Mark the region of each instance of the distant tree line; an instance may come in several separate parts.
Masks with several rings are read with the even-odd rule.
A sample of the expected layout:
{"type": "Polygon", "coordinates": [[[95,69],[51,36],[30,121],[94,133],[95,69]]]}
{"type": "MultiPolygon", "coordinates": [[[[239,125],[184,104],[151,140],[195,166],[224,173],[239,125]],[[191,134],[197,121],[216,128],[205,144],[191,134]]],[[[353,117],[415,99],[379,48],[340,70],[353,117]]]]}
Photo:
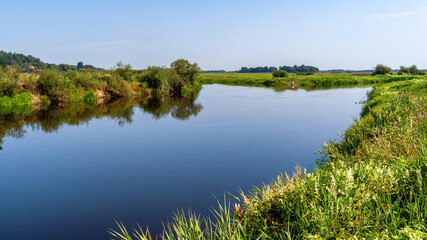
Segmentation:
{"type": "Polygon", "coordinates": [[[203,70],[203,73],[226,73],[226,71],[224,70],[203,70]]]}
{"type": "MultiPolygon", "coordinates": [[[[413,66],[409,67],[400,66],[400,70],[398,72],[399,75],[426,75],[426,72],[423,70],[418,69],[416,65],[411,65],[413,66]]],[[[371,75],[380,75],[393,74],[393,72],[391,68],[387,66],[380,64],[378,64],[375,68],[373,74],[371,75]]]]}
{"type": "Polygon", "coordinates": [[[22,71],[32,71],[36,69],[49,69],[64,72],[72,70],[81,70],[86,69],[99,70],[103,70],[103,69],[95,67],[91,65],[84,65],[81,61],[77,65],[61,64],[57,65],[57,64],[44,63],[38,58],[34,57],[30,55],[26,55],[18,53],[14,53],[2,51],[0,51],[0,67],[4,68],[8,66],[12,66],[22,71]]]}
{"type": "Polygon", "coordinates": [[[293,66],[289,66],[283,65],[285,66],[280,66],[279,68],[270,66],[270,67],[264,66],[266,67],[253,67],[255,68],[249,67],[243,67],[238,71],[236,72],[243,73],[272,73],[276,71],[277,70],[281,70],[285,71],[289,73],[314,73],[319,71],[318,67],[302,65],[300,66],[295,65],[293,66]]]}
{"type": "Polygon", "coordinates": [[[288,66],[284,65],[286,66],[279,67],[279,70],[283,70],[289,73],[310,73],[308,72],[314,73],[319,72],[319,69],[317,67],[311,66],[302,65],[300,66],[295,65],[291,67],[292,66],[288,66]]]}
{"type": "Polygon", "coordinates": [[[271,73],[277,70],[279,68],[275,67],[270,67],[264,66],[266,67],[253,67],[255,68],[249,67],[243,67],[239,70],[236,72],[241,73],[271,73]]]}
{"type": "Polygon", "coordinates": [[[426,75],[426,72],[422,70],[419,70],[416,65],[411,65],[413,66],[409,67],[400,66],[400,69],[398,73],[400,75],[408,74],[409,75],[426,75]]]}

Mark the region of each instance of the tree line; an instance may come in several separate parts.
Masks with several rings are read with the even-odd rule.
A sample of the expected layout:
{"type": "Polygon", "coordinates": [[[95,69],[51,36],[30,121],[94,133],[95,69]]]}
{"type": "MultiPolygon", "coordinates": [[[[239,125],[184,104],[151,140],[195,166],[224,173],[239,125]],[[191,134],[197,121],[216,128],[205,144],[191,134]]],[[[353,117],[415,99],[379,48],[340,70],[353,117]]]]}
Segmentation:
{"type": "Polygon", "coordinates": [[[6,68],[8,66],[12,66],[17,69],[23,72],[29,72],[37,70],[46,69],[55,70],[65,72],[72,70],[92,69],[93,70],[104,70],[93,66],[94,65],[83,64],[83,62],[76,63],[78,65],[60,64],[56,64],[46,63],[42,61],[38,58],[34,57],[31,55],[26,55],[19,53],[15,53],[0,51],[0,67],[6,68]]]}
{"type": "Polygon", "coordinates": [[[304,65],[299,66],[295,65],[293,66],[289,66],[283,65],[285,66],[279,66],[279,68],[270,66],[270,67],[264,66],[266,67],[243,67],[239,70],[236,72],[243,73],[272,73],[276,71],[277,70],[281,70],[285,71],[289,73],[314,73],[319,71],[320,70],[316,67],[312,66],[307,66],[303,64],[304,65]]]}
{"type": "MultiPolygon", "coordinates": [[[[400,66],[400,70],[398,72],[399,75],[426,75],[426,72],[423,70],[418,69],[416,65],[409,66],[411,67],[400,66]]],[[[380,75],[393,74],[392,70],[390,67],[380,64],[378,64],[375,68],[375,69],[372,75],[380,75]]]]}

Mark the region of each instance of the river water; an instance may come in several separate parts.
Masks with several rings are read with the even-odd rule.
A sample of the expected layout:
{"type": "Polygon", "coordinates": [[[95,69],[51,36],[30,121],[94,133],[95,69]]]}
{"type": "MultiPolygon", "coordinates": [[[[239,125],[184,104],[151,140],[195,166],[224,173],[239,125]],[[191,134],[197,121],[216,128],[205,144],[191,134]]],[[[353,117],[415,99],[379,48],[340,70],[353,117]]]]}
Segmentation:
{"type": "Polygon", "coordinates": [[[156,101],[140,104],[123,102],[87,109],[52,110],[24,116],[10,114],[2,117],[0,133],[2,137],[0,156],[0,239],[6,240],[27,239],[37,240],[42,239],[110,239],[107,228],[115,228],[115,219],[130,227],[135,227],[137,223],[158,234],[161,230],[162,222],[166,223],[177,209],[190,209],[203,215],[209,213],[209,207],[216,205],[215,197],[222,199],[225,194],[238,194],[240,188],[246,193],[254,186],[260,186],[284,171],[291,173],[297,164],[309,171],[313,169],[317,152],[328,139],[340,140],[339,131],[344,132],[352,122],[352,117],[358,117],[363,106],[360,102],[366,100],[369,88],[355,88],[307,91],[302,89],[281,91],[266,88],[205,85],[196,99],[179,100],[167,103],[156,101]]]}

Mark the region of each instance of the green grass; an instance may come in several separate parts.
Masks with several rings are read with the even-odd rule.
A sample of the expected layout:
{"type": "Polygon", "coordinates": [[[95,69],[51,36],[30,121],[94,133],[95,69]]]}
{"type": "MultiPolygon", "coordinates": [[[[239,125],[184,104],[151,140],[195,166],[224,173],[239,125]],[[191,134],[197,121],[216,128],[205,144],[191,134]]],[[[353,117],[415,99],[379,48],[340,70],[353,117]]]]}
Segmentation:
{"type": "Polygon", "coordinates": [[[201,83],[206,84],[221,84],[230,85],[253,86],[269,86],[277,88],[286,87],[290,88],[293,86],[308,88],[317,88],[345,86],[366,85],[380,84],[398,81],[405,81],[415,79],[427,79],[427,76],[395,75],[379,75],[375,76],[365,75],[337,74],[327,74],[301,75],[291,74],[285,78],[273,78],[271,73],[209,73],[205,74],[202,74],[200,78],[201,83]]]}
{"type": "MultiPolygon", "coordinates": [[[[427,81],[423,78],[404,81],[396,81],[376,87],[363,110],[361,119],[353,123],[343,136],[343,140],[339,142],[329,142],[321,153],[315,171],[308,173],[298,167],[292,175],[284,174],[270,183],[248,194],[242,193],[233,208],[226,201],[213,211],[213,218],[202,218],[193,213],[185,215],[181,212],[176,214],[173,222],[165,226],[164,234],[159,239],[322,239],[427,239],[427,81]]],[[[139,231],[139,235],[130,235],[120,239],[147,239],[151,237],[149,233],[139,231]]],[[[394,77],[384,77],[383,81],[395,80],[394,77]]],[[[121,228],[113,236],[126,230],[121,224],[121,228]]]]}

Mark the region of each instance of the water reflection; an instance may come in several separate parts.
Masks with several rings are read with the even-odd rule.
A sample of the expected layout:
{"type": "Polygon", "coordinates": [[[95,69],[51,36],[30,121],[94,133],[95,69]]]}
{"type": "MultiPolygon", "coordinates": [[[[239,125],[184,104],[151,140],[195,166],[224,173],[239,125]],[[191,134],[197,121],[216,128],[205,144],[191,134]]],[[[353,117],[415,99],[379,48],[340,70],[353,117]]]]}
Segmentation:
{"type": "Polygon", "coordinates": [[[151,114],[154,119],[160,119],[170,115],[175,118],[181,120],[185,120],[192,116],[196,116],[204,108],[201,104],[195,102],[197,94],[189,97],[173,98],[152,98],[144,101],[135,99],[120,99],[110,102],[94,106],[90,106],[82,104],[73,104],[66,107],[59,107],[48,109],[33,110],[30,106],[26,106],[18,108],[4,108],[0,109],[0,150],[2,150],[3,139],[8,137],[17,139],[25,137],[26,127],[29,126],[34,130],[41,130],[48,133],[56,132],[65,125],[76,126],[89,123],[94,118],[107,118],[116,121],[118,125],[131,124],[134,113],[134,106],[138,106],[142,109],[144,113],[151,114]]]}

